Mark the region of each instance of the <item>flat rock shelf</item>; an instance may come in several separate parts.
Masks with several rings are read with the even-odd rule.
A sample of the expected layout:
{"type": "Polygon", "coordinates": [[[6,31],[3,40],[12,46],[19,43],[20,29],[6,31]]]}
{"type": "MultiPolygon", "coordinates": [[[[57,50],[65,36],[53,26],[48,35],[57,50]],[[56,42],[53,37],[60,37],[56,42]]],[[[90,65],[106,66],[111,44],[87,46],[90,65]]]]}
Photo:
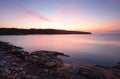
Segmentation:
{"type": "Polygon", "coordinates": [[[52,51],[45,51],[43,50],[37,51],[30,53],[23,50],[23,48],[16,46],[9,44],[11,43],[4,42],[0,42],[0,79],[120,79],[120,63],[116,64],[115,66],[110,68],[99,65],[93,66],[95,65],[77,65],[67,64],[63,62],[60,58],[58,58],[59,55],[69,57],[69,55],[66,55],[63,53],[52,51]]]}

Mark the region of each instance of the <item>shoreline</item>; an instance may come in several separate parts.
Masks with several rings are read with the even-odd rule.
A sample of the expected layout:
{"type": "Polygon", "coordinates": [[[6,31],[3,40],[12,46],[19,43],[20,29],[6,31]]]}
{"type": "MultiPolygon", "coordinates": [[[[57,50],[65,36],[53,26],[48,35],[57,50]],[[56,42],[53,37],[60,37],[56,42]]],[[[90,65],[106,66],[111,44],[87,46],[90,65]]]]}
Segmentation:
{"type": "Polygon", "coordinates": [[[3,79],[120,79],[120,63],[119,63],[113,67],[109,68],[110,67],[106,67],[99,65],[93,66],[95,65],[76,65],[68,64],[64,63],[60,58],[56,57],[59,56],[59,55],[69,57],[69,55],[66,55],[63,53],[52,51],[46,51],[42,50],[33,52],[30,54],[30,53],[23,50],[23,48],[12,45],[10,43],[6,42],[1,42],[0,40],[0,79],[2,78],[3,79]]]}

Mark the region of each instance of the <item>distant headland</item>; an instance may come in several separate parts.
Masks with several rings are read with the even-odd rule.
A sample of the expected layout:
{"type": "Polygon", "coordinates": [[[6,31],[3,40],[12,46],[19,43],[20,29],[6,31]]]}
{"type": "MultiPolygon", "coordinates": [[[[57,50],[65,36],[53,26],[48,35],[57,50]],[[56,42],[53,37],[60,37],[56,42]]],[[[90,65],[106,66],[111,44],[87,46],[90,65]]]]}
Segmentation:
{"type": "Polygon", "coordinates": [[[0,35],[24,35],[37,34],[93,34],[91,32],[77,31],[66,30],[54,29],[25,29],[11,28],[0,28],[0,35]]]}

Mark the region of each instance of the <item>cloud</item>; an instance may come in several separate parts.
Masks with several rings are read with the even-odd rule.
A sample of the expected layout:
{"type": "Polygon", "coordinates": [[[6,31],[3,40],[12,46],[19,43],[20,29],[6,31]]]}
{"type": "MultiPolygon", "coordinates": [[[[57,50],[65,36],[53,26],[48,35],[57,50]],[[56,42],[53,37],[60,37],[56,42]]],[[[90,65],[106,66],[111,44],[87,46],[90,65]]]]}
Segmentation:
{"type": "Polygon", "coordinates": [[[40,20],[43,21],[49,21],[47,22],[51,21],[51,20],[40,15],[32,11],[28,10],[24,10],[24,14],[23,12],[24,18],[26,16],[31,18],[34,19],[40,20]]]}
{"type": "Polygon", "coordinates": [[[53,21],[39,14],[38,13],[31,10],[25,7],[21,4],[19,4],[17,5],[18,9],[22,12],[20,12],[23,17],[34,19],[42,21],[48,21],[46,22],[53,21]]]}

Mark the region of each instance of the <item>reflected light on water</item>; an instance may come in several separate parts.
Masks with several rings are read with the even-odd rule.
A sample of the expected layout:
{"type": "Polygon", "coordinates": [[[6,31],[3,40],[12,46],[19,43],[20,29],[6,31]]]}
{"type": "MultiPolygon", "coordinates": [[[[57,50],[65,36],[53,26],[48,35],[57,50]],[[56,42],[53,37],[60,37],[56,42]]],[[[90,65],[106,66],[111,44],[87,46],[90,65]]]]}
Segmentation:
{"type": "Polygon", "coordinates": [[[66,54],[70,55],[70,58],[63,58],[64,61],[68,63],[85,63],[96,64],[111,65],[119,61],[120,61],[120,38],[119,36],[109,35],[20,35],[16,36],[15,35],[11,36],[0,36],[0,40],[2,41],[6,41],[18,46],[25,48],[23,49],[30,52],[40,50],[46,50],[62,52],[66,54]]]}

